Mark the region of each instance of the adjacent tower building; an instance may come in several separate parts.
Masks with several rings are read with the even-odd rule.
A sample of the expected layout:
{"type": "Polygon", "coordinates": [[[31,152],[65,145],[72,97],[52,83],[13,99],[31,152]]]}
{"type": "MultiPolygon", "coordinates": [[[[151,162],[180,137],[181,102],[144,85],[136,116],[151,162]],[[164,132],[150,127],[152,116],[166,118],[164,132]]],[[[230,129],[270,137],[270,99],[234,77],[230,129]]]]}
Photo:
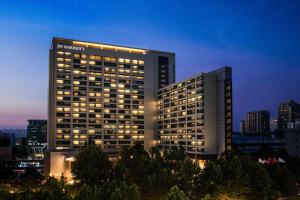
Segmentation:
{"type": "Polygon", "coordinates": [[[226,150],[231,150],[232,120],[232,90],[231,67],[226,67],[207,73],[202,73],[180,82],[172,84],[158,90],[158,102],[157,106],[158,112],[157,129],[157,144],[160,149],[168,150],[179,146],[183,147],[188,154],[194,158],[202,158],[208,156],[212,156],[219,155],[226,150]]]}

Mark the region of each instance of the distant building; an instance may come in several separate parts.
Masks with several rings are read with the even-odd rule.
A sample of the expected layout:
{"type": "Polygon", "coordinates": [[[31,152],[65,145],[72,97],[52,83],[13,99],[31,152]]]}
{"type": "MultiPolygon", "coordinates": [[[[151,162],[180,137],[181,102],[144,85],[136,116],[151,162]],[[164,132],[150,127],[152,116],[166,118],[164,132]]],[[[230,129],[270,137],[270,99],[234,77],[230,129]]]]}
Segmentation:
{"type": "Polygon", "coordinates": [[[27,145],[29,148],[31,155],[35,158],[43,158],[43,153],[47,146],[47,120],[28,120],[27,133],[27,145]]]}
{"type": "Polygon", "coordinates": [[[271,119],[270,122],[270,131],[273,132],[277,130],[278,129],[278,125],[276,124],[278,124],[278,120],[276,119],[271,119]]]}
{"type": "Polygon", "coordinates": [[[12,136],[16,139],[26,137],[27,133],[27,130],[25,129],[0,129],[0,132],[11,134],[9,135],[12,136]]]}
{"type": "Polygon", "coordinates": [[[7,160],[12,160],[13,155],[12,150],[12,145],[13,147],[11,136],[9,133],[6,133],[0,132],[0,161],[7,160]]]}
{"type": "Polygon", "coordinates": [[[233,133],[232,142],[233,140],[233,145],[235,149],[241,152],[250,154],[257,153],[260,149],[261,147],[266,146],[270,147],[271,148],[276,151],[285,150],[286,150],[289,155],[292,156],[296,156],[300,157],[300,129],[286,129],[281,132],[281,134],[265,135],[233,133]]]}
{"type": "Polygon", "coordinates": [[[240,133],[246,133],[246,127],[245,122],[246,124],[245,120],[241,120],[240,123],[240,133]]]}
{"type": "Polygon", "coordinates": [[[293,129],[286,129],[282,132],[284,132],[285,139],[286,149],[290,156],[296,156],[300,157],[300,128],[296,129],[295,128],[293,129]]]}
{"type": "Polygon", "coordinates": [[[296,122],[300,117],[300,104],[293,100],[289,100],[289,101],[281,103],[279,106],[278,111],[278,129],[282,131],[283,130],[290,128],[295,128],[296,122]]]}
{"type": "Polygon", "coordinates": [[[296,118],[295,121],[295,127],[296,129],[300,129],[300,118],[296,118]]]}
{"type": "Polygon", "coordinates": [[[282,137],[280,137],[272,135],[252,135],[254,134],[247,135],[238,133],[234,133],[233,136],[233,144],[236,149],[241,152],[250,154],[257,153],[263,146],[267,146],[277,151],[281,149],[285,149],[285,139],[282,137]]]}
{"type": "Polygon", "coordinates": [[[261,110],[261,111],[248,112],[246,117],[245,121],[241,121],[241,132],[243,133],[262,134],[266,134],[270,133],[270,116],[269,111],[265,110],[261,110]]]}

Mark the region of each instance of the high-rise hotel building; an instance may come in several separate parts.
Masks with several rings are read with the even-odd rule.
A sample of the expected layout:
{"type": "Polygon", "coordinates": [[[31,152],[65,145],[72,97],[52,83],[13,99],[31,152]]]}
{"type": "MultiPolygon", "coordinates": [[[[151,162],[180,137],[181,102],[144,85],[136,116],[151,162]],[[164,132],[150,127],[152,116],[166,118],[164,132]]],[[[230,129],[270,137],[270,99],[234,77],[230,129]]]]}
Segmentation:
{"type": "Polygon", "coordinates": [[[158,126],[157,133],[157,144],[160,149],[170,149],[176,146],[182,146],[188,154],[194,158],[201,158],[209,156],[220,155],[223,151],[231,149],[232,119],[232,91],[231,68],[225,67],[214,71],[206,73],[202,73],[180,82],[172,84],[158,90],[158,98],[157,105],[158,117],[157,122],[158,126]]]}
{"type": "Polygon", "coordinates": [[[46,157],[46,165],[45,172],[55,176],[70,175],[70,163],[78,150],[86,145],[93,144],[99,145],[112,156],[117,154],[122,147],[130,146],[137,141],[141,142],[146,148],[156,145],[163,149],[169,149],[175,146],[183,146],[190,155],[216,155],[225,150],[230,148],[231,142],[232,120],[231,105],[231,68],[222,68],[213,72],[205,73],[175,84],[175,53],[88,42],[59,38],[54,38],[50,51],[50,60],[48,128],[48,153],[46,157]]]}

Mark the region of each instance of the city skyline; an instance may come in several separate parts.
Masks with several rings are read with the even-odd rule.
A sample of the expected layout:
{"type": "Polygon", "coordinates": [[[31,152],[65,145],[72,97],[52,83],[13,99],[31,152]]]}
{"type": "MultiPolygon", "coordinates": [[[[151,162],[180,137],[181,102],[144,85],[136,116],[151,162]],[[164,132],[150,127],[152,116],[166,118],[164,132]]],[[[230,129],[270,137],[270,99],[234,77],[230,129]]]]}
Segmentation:
{"type": "Polygon", "coordinates": [[[80,11],[71,13],[60,8],[58,13],[55,5],[49,2],[39,3],[33,0],[26,4],[18,1],[7,3],[1,3],[0,25],[5,28],[0,34],[0,40],[3,47],[0,50],[2,63],[0,69],[2,76],[0,80],[0,91],[3,96],[0,107],[0,128],[26,128],[27,119],[47,119],[48,65],[48,50],[51,39],[55,36],[93,41],[175,52],[177,73],[176,81],[183,80],[200,71],[208,71],[225,65],[233,67],[233,88],[234,130],[238,130],[240,120],[246,112],[253,110],[266,109],[271,111],[271,119],[276,116],[278,107],[281,102],[291,99],[300,100],[299,87],[300,60],[299,41],[300,27],[298,10],[300,3],[295,1],[294,3],[274,1],[258,1],[254,3],[224,2],[217,4],[191,2],[187,4],[177,1],[173,3],[171,1],[146,3],[126,2],[119,4],[115,2],[105,4],[105,6],[92,2],[67,1],[60,4],[62,8],[67,6],[72,10],[81,7],[80,11]],[[121,13],[123,9],[137,11],[130,14],[121,13]],[[102,7],[101,14],[97,12],[102,7]]]}

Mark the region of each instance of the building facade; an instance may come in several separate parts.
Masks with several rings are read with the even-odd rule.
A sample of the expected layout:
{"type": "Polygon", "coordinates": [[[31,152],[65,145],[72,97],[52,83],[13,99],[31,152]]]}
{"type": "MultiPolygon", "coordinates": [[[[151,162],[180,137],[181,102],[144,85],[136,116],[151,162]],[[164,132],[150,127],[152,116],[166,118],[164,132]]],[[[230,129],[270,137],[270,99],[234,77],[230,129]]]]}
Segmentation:
{"type": "Polygon", "coordinates": [[[226,150],[231,150],[232,118],[232,91],[231,68],[226,67],[207,73],[203,73],[180,82],[165,87],[158,90],[158,99],[157,108],[158,112],[157,121],[157,144],[160,149],[168,150],[179,146],[183,147],[190,156],[197,158],[201,158],[205,156],[215,155],[219,155],[226,150]]]}
{"type": "Polygon", "coordinates": [[[60,177],[62,173],[70,175],[70,163],[74,160],[74,156],[79,149],[90,144],[97,144],[112,157],[116,157],[122,147],[128,147],[139,141],[147,149],[157,144],[161,149],[170,149],[176,146],[183,146],[188,154],[197,158],[206,155],[218,155],[225,150],[231,150],[232,114],[232,91],[231,68],[227,67],[199,75],[175,84],[175,54],[167,52],[88,42],[58,38],[54,38],[50,52],[50,60],[48,128],[48,152],[45,163],[45,173],[60,177]]]}
{"type": "Polygon", "coordinates": [[[270,122],[270,131],[273,132],[277,131],[278,127],[278,120],[276,119],[271,119],[270,122]]]}
{"type": "Polygon", "coordinates": [[[278,129],[282,131],[283,130],[289,128],[294,128],[296,123],[300,117],[300,104],[293,100],[289,100],[289,101],[281,103],[278,108],[278,129]]]}
{"type": "Polygon", "coordinates": [[[261,134],[269,134],[270,132],[270,115],[269,111],[265,110],[261,110],[261,111],[248,112],[246,118],[246,120],[241,121],[240,128],[240,132],[242,133],[261,134]]]}
{"type": "Polygon", "coordinates": [[[47,120],[42,120],[30,119],[29,121],[28,119],[27,132],[27,145],[30,151],[30,156],[31,156],[35,159],[39,159],[37,158],[43,159],[44,155],[44,151],[46,150],[47,146],[47,120]]]}
{"type": "Polygon", "coordinates": [[[272,135],[250,134],[246,134],[234,133],[233,136],[233,145],[236,150],[243,153],[252,154],[258,153],[261,148],[266,147],[266,146],[271,148],[276,151],[280,151],[284,149],[286,149],[286,141],[284,137],[280,137],[277,135],[272,135]]]}
{"type": "Polygon", "coordinates": [[[175,80],[175,53],[165,52],[120,46],[86,42],[59,38],[54,38],[52,42],[52,46],[50,50],[49,102],[48,121],[48,139],[49,151],[53,154],[57,151],[72,151],[90,144],[102,145],[103,150],[112,154],[117,154],[123,146],[129,146],[138,141],[145,145],[146,148],[154,145],[155,123],[154,119],[156,112],[155,108],[156,94],[156,90],[174,82],[175,80]]]}

